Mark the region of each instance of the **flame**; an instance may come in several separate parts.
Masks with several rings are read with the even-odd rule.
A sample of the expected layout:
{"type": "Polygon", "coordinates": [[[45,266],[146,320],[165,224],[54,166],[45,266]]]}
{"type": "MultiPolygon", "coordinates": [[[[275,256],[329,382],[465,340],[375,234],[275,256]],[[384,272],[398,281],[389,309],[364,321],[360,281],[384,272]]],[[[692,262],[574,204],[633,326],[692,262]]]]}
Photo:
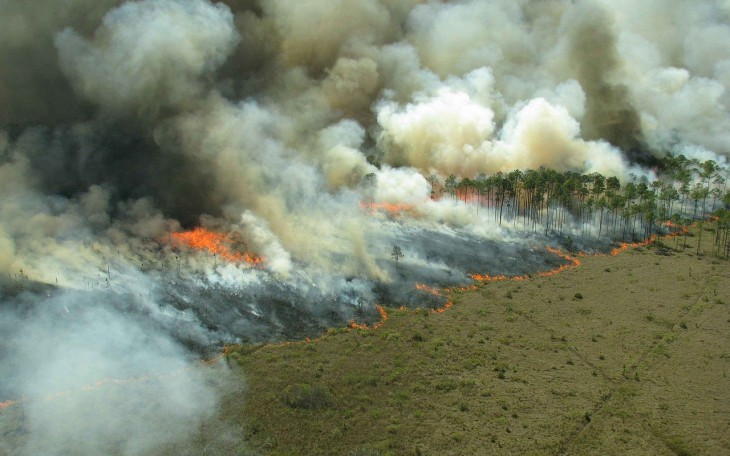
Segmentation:
{"type": "MultiPolygon", "coordinates": [[[[426,284],[416,283],[415,288],[420,291],[428,293],[434,296],[441,297],[455,291],[473,291],[479,288],[475,285],[462,286],[454,287],[449,287],[441,289],[434,288],[426,284]]],[[[440,314],[445,312],[455,304],[449,299],[444,305],[445,306],[435,309],[430,309],[432,314],[436,313],[440,314]]],[[[405,311],[405,308],[401,309],[405,311]]]]}
{"type": "Polygon", "coordinates": [[[378,211],[386,212],[392,215],[398,215],[402,212],[407,211],[413,209],[414,205],[410,204],[400,203],[387,203],[365,202],[360,202],[360,207],[372,214],[378,211]]]}
{"type": "Polygon", "coordinates": [[[569,263],[547,271],[538,272],[531,275],[515,275],[511,276],[505,275],[497,275],[493,276],[488,274],[471,274],[470,277],[475,281],[484,283],[489,282],[494,282],[507,280],[518,281],[523,281],[528,279],[531,277],[549,277],[560,273],[568,269],[579,267],[581,265],[581,261],[577,258],[566,253],[559,249],[548,246],[546,249],[552,254],[560,257],[569,262],[569,263]]]}
{"type": "Polygon", "coordinates": [[[454,305],[453,301],[449,300],[443,307],[435,309],[432,310],[431,313],[436,313],[440,314],[444,313],[448,310],[454,305]]]}
{"type": "Polygon", "coordinates": [[[616,256],[620,253],[628,249],[629,248],[646,246],[654,242],[658,238],[653,235],[643,241],[635,243],[622,243],[611,251],[611,256],[616,256]]]}
{"type": "MultiPolygon", "coordinates": [[[[246,253],[234,252],[225,244],[231,242],[228,235],[212,232],[202,228],[197,228],[191,231],[171,234],[175,240],[193,249],[206,250],[232,262],[246,262],[257,265],[263,262],[263,258],[246,253]]],[[[474,281],[483,283],[508,280],[519,281],[526,280],[532,277],[549,277],[581,265],[581,260],[559,249],[548,246],[546,248],[549,252],[569,262],[551,270],[536,273],[532,275],[503,275],[475,274],[469,275],[474,281]]],[[[416,283],[415,289],[437,296],[443,296],[454,291],[472,291],[478,289],[478,285],[473,285],[438,289],[425,284],[416,283]]],[[[379,321],[371,325],[349,321],[346,331],[379,329],[389,318],[387,311],[380,305],[375,305],[381,317],[379,321]]],[[[132,382],[151,380],[151,376],[139,376],[126,379],[104,379],[77,389],[76,391],[88,391],[108,384],[124,384],[132,382]]],[[[361,207],[370,207],[376,209],[384,209],[392,213],[410,209],[413,206],[403,205],[392,205],[384,203],[361,203],[361,207]]],[[[610,255],[615,256],[629,248],[647,246],[658,237],[652,236],[643,241],[635,243],[622,243],[611,251],[610,255]]],[[[270,347],[284,347],[295,344],[317,342],[338,331],[331,330],[316,339],[307,337],[304,341],[288,342],[264,345],[270,347]]],[[[226,346],[220,355],[212,359],[200,361],[205,365],[213,364],[230,353],[231,347],[226,346]]],[[[431,310],[431,314],[442,314],[454,306],[454,302],[449,299],[443,307],[431,310]]],[[[26,401],[27,399],[0,401],[0,410],[26,401]]],[[[75,392],[70,390],[45,396],[39,399],[48,400],[69,395],[75,392]]],[[[160,378],[179,373],[177,371],[156,377],[160,378]]],[[[576,256],[600,256],[603,254],[591,255],[580,253],[576,256]]],[[[666,222],[667,227],[676,227],[670,222],[666,222]]],[[[682,226],[683,231],[688,229],[682,226]]],[[[667,236],[673,236],[676,232],[667,236]]]]}
{"type": "Polygon", "coordinates": [[[229,246],[232,242],[230,235],[221,233],[213,232],[199,226],[191,231],[172,233],[171,237],[178,243],[196,250],[205,250],[227,261],[235,263],[240,263],[244,262],[252,265],[257,266],[264,262],[264,258],[260,256],[249,253],[234,251],[229,246]]]}
{"type": "Polygon", "coordinates": [[[380,305],[376,304],[376,308],[380,316],[380,320],[371,326],[364,323],[361,324],[357,323],[353,320],[349,321],[348,328],[351,329],[377,329],[381,327],[384,323],[384,322],[388,320],[388,315],[386,310],[380,305]]]}
{"type": "MultiPolygon", "coordinates": [[[[665,237],[675,237],[679,235],[687,234],[689,231],[689,227],[685,225],[679,225],[670,221],[666,221],[661,224],[671,230],[665,237]]],[[[690,225],[695,227],[695,224],[690,225]]]]}
{"type": "Polygon", "coordinates": [[[430,294],[436,296],[443,296],[443,292],[427,285],[426,284],[416,283],[415,286],[416,289],[430,294]]]}
{"type": "Polygon", "coordinates": [[[21,401],[15,400],[7,400],[9,401],[1,402],[0,405],[0,409],[1,409],[18,404],[21,401]]]}
{"type": "Polygon", "coordinates": [[[376,308],[380,316],[380,320],[377,322],[371,325],[364,323],[359,323],[354,320],[350,320],[345,329],[331,329],[321,336],[314,338],[307,337],[302,341],[288,341],[277,343],[268,344],[264,347],[285,347],[293,345],[305,343],[306,344],[319,342],[319,341],[323,340],[331,335],[344,331],[348,332],[354,330],[374,330],[380,328],[389,317],[387,311],[383,306],[376,304],[376,308]]]}

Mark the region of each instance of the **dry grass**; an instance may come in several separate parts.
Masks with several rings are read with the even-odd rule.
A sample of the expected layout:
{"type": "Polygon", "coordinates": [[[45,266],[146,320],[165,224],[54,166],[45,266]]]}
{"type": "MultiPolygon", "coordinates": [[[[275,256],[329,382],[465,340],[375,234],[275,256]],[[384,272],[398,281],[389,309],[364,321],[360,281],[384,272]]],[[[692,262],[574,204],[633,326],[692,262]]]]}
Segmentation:
{"type": "Polygon", "coordinates": [[[624,454],[645,455],[730,455],[730,262],[694,255],[694,245],[681,252],[653,247],[629,250],[616,257],[583,257],[583,265],[555,276],[486,284],[475,291],[454,293],[454,306],[444,314],[389,309],[389,319],[377,330],[334,331],[320,341],[279,346],[240,347],[227,357],[235,375],[220,386],[225,395],[219,414],[203,426],[193,441],[167,450],[164,454],[287,455],[586,455],[624,454]]]}
{"type": "Polygon", "coordinates": [[[266,347],[234,353],[231,360],[240,363],[248,386],[241,400],[226,402],[223,414],[240,417],[251,453],[278,455],[335,455],[590,454],[730,454],[730,312],[730,263],[692,255],[695,249],[661,254],[656,247],[625,251],[618,257],[585,257],[582,267],[554,276],[523,281],[490,283],[476,291],[454,294],[455,307],[443,314],[390,310],[390,319],[378,330],[334,334],[318,342],[266,347]],[[321,408],[290,407],[285,399],[286,391],[302,383],[332,393],[332,401],[321,408]]]}

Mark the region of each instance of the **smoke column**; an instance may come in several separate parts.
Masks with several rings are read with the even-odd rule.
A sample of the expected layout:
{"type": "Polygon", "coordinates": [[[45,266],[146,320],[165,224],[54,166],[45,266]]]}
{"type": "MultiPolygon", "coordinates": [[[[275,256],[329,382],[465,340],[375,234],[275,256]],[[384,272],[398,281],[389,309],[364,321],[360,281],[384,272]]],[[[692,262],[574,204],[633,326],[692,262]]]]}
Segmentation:
{"type": "Polygon", "coordinates": [[[1,400],[41,396],[103,380],[182,371],[174,380],[142,382],[135,393],[110,391],[103,405],[76,396],[57,402],[27,401],[22,454],[145,454],[177,442],[216,410],[216,391],[199,371],[181,368],[224,343],[298,338],[354,318],[374,318],[377,300],[420,305],[429,297],[403,293],[417,283],[452,284],[467,281],[469,272],[530,273],[560,261],[542,253],[547,240],[536,238],[517,222],[499,227],[492,208],[478,212],[451,198],[431,199],[430,175],[467,177],[539,167],[612,176],[651,175],[655,157],[670,153],[725,164],[730,146],[730,2],[703,0],[492,0],[431,1],[405,0],[137,0],[7,1],[0,4],[0,324],[6,336],[0,345],[1,400]],[[174,242],[173,234],[196,227],[224,234],[230,248],[264,257],[259,265],[236,262],[174,242]],[[402,247],[404,258],[395,263],[389,255],[394,245],[402,247]],[[123,399],[135,394],[150,401],[129,405],[123,399]],[[389,205],[401,208],[395,214],[375,208],[389,205]]]}

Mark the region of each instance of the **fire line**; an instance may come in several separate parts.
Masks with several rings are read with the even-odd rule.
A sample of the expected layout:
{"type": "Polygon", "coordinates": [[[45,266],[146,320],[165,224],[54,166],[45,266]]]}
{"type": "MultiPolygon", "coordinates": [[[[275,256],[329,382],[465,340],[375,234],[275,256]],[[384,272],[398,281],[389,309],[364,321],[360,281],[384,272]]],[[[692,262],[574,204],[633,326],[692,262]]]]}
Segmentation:
{"type": "MultiPolygon", "coordinates": [[[[176,233],[172,235],[175,239],[193,248],[202,249],[218,254],[227,259],[230,253],[230,261],[249,261],[245,259],[250,255],[230,251],[224,244],[229,238],[225,235],[208,231],[201,227],[189,232],[176,233]]],[[[477,282],[485,283],[509,280],[518,281],[526,280],[532,277],[550,277],[567,270],[579,267],[582,263],[576,256],[602,256],[606,254],[590,254],[580,253],[574,256],[568,254],[559,249],[548,246],[547,250],[553,254],[562,258],[569,262],[556,268],[530,275],[516,275],[512,276],[504,275],[472,274],[471,278],[477,282]]],[[[105,379],[73,390],[47,395],[38,399],[45,400],[50,400],[81,391],[88,391],[104,385],[115,384],[122,384],[139,381],[146,381],[153,378],[149,376],[140,376],[127,379],[105,379]]],[[[370,325],[351,320],[344,331],[361,330],[374,330],[380,328],[390,318],[384,307],[380,305],[375,305],[380,317],[379,321],[370,325]]],[[[416,289],[435,296],[441,296],[457,290],[468,291],[477,289],[477,285],[438,289],[427,285],[418,283],[416,289]]],[[[657,236],[651,236],[645,240],[635,243],[622,243],[610,252],[610,256],[616,256],[627,249],[645,246],[656,240],[657,236]]],[[[307,338],[302,341],[290,341],[264,345],[268,347],[283,347],[295,344],[319,342],[338,330],[328,332],[317,338],[307,338]]],[[[230,347],[226,346],[221,354],[211,359],[200,361],[204,365],[212,365],[229,353],[230,347]]],[[[26,402],[27,398],[17,400],[9,400],[0,403],[0,410],[26,402]]],[[[430,311],[434,314],[443,314],[454,305],[453,301],[449,300],[441,307],[430,311]]],[[[157,379],[176,374],[181,371],[177,371],[155,377],[157,379]]],[[[258,264],[264,260],[259,257],[251,257],[258,258],[258,264]]],[[[677,234],[670,233],[667,238],[677,234]]]]}
{"type": "Polygon", "coordinates": [[[263,257],[249,253],[244,253],[232,250],[230,246],[232,240],[230,235],[211,231],[201,227],[197,227],[191,231],[172,233],[171,238],[179,245],[183,245],[191,249],[208,251],[224,260],[235,263],[241,263],[245,262],[254,266],[260,266],[265,260],[263,257]]]}

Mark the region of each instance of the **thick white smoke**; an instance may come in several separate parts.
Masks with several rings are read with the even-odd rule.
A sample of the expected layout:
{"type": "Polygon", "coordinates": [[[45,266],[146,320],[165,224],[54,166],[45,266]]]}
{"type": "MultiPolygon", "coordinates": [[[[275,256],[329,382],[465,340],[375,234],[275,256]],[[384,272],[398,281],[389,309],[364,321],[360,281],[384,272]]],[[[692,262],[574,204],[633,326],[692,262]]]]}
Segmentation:
{"type": "MultiPolygon", "coordinates": [[[[381,145],[385,150],[385,161],[414,167],[425,173],[444,175],[475,176],[481,173],[507,172],[514,169],[535,169],[544,166],[561,171],[599,172],[610,175],[621,175],[628,168],[619,151],[604,141],[586,141],[581,139],[580,125],[567,108],[559,104],[553,104],[542,98],[535,98],[526,103],[517,103],[508,114],[499,135],[495,134],[494,112],[488,105],[493,81],[491,74],[485,70],[477,70],[466,75],[465,80],[447,82],[432,95],[417,95],[415,101],[400,109],[393,101],[382,104],[378,110],[378,122],[382,128],[381,145]],[[453,89],[462,86],[467,90],[453,89]]],[[[572,107],[575,112],[581,112],[584,106],[575,106],[575,98],[572,107]]],[[[569,86],[563,85],[558,90],[567,92],[569,86]]],[[[557,94],[556,102],[562,101],[557,94]]]]}
{"type": "Polygon", "coordinates": [[[182,109],[202,93],[203,77],[208,76],[221,65],[232,51],[238,40],[230,10],[224,6],[191,0],[147,1],[125,3],[105,16],[92,41],[86,40],[71,28],[57,34],[55,42],[58,49],[61,66],[82,95],[106,110],[145,114],[147,110],[182,109]]]}
{"type": "Polygon", "coordinates": [[[156,454],[168,444],[186,440],[215,409],[217,394],[202,372],[179,345],[148,321],[124,314],[105,304],[101,295],[62,294],[42,301],[41,307],[20,317],[6,310],[0,312],[5,340],[3,347],[7,351],[0,368],[4,381],[3,394],[11,393],[24,400],[15,408],[22,408],[21,430],[31,436],[22,454],[32,455],[93,454],[156,454]]]}

